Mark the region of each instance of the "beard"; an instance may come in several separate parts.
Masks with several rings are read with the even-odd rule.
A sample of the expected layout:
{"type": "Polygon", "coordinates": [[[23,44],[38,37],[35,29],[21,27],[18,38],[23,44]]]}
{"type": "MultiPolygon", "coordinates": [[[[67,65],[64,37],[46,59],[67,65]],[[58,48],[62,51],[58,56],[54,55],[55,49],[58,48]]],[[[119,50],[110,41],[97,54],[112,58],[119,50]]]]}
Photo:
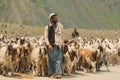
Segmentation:
{"type": "Polygon", "coordinates": [[[57,24],[58,21],[56,20],[51,20],[50,22],[54,24],[57,24]]]}
{"type": "Polygon", "coordinates": [[[55,20],[57,21],[53,21],[54,25],[55,24],[59,21],[55,20]]]}

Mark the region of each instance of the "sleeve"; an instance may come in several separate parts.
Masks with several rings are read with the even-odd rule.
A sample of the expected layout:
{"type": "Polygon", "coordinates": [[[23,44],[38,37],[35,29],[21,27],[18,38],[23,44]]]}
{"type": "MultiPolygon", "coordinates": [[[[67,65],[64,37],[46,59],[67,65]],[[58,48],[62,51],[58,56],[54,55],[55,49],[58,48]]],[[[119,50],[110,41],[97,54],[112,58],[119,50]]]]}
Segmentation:
{"type": "Polygon", "coordinates": [[[48,34],[48,26],[45,27],[44,36],[45,42],[48,46],[49,45],[48,34]]]}
{"type": "Polygon", "coordinates": [[[55,34],[60,35],[62,34],[63,26],[61,23],[58,23],[58,27],[56,31],[55,30],[55,34]]]}
{"type": "Polygon", "coordinates": [[[64,28],[63,30],[63,25],[61,25],[61,46],[62,46],[64,42],[63,43],[64,39],[63,36],[63,32],[64,28]]]}

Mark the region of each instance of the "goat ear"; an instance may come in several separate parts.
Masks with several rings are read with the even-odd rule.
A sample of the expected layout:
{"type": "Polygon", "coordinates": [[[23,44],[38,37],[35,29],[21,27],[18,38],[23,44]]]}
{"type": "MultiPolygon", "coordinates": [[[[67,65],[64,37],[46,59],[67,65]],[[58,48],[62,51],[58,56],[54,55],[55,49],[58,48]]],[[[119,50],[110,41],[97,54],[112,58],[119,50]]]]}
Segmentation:
{"type": "Polygon", "coordinates": [[[28,49],[25,49],[24,52],[25,54],[28,53],[28,49]]]}
{"type": "Polygon", "coordinates": [[[47,50],[48,49],[44,48],[45,54],[47,54],[47,50]]]}
{"type": "Polygon", "coordinates": [[[29,42],[27,46],[30,47],[31,46],[29,42]]]}
{"type": "Polygon", "coordinates": [[[77,49],[79,49],[79,47],[81,46],[77,45],[77,49]]]}
{"type": "Polygon", "coordinates": [[[6,56],[10,55],[9,54],[7,50],[6,52],[6,56]]]}
{"type": "Polygon", "coordinates": [[[77,45],[77,42],[75,42],[75,45],[77,45]]]}
{"type": "Polygon", "coordinates": [[[41,54],[41,47],[39,50],[39,54],[41,54]]]}

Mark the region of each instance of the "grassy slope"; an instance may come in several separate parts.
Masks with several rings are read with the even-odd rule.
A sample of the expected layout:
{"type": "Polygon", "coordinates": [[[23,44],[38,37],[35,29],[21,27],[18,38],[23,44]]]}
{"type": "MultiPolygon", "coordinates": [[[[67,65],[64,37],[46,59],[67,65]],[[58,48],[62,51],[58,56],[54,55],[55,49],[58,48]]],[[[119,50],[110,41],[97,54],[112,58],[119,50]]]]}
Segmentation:
{"type": "Polygon", "coordinates": [[[27,25],[36,26],[44,26],[49,23],[48,19],[48,15],[52,12],[56,12],[59,15],[60,21],[64,24],[65,28],[72,27],[85,28],[89,29],[93,28],[96,29],[102,28],[111,29],[115,28],[116,29],[120,28],[120,0],[0,0],[0,22],[6,22],[23,24],[27,25]]]}
{"type": "MultiPolygon", "coordinates": [[[[32,36],[30,37],[35,36],[33,37],[37,36],[35,37],[43,36],[44,32],[44,27],[37,27],[39,26],[34,27],[30,26],[24,26],[23,24],[21,28],[21,25],[16,24],[12,24],[4,23],[5,24],[8,26],[6,28],[4,24],[3,26],[3,23],[0,23],[0,34],[5,32],[6,31],[7,31],[7,35],[8,37],[23,36],[32,36]]],[[[78,29],[78,31],[80,34],[80,36],[85,37],[92,38],[90,37],[97,38],[104,38],[115,39],[120,38],[120,30],[114,30],[100,29],[88,29],[90,30],[86,29],[78,29]]],[[[64,34],[64,38],[71,38],[71,34],[73,31],[73,29],[71,28],[67,28],[69,29],[64,29],[64,33],[62,34],[64,34]]]]}

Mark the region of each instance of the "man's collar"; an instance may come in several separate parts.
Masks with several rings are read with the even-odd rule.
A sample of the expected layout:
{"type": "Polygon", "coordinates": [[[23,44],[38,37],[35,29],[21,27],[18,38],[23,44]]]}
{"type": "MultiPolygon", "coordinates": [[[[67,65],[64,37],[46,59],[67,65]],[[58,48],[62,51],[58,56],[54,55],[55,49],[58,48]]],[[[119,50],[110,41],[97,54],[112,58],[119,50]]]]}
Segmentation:
{"type": "Polygon", "coordinates": [[[50,23],[50,26],[52,26],[52,23],[50,23]]]}

